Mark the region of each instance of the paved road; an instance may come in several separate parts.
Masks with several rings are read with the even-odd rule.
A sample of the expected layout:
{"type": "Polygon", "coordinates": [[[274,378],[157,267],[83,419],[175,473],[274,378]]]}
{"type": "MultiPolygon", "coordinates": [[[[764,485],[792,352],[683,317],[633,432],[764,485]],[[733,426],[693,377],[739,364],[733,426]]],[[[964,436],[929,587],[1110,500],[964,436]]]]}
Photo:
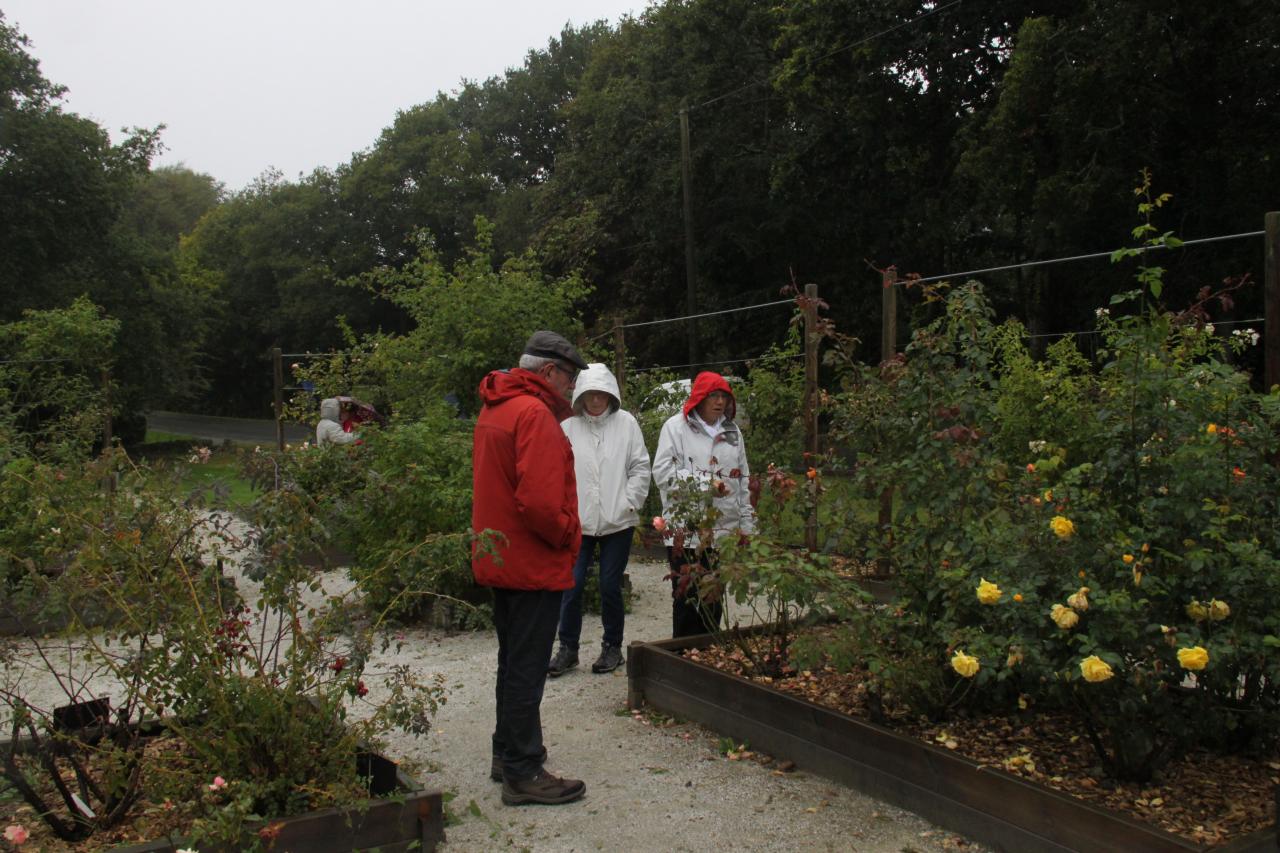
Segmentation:
{"type": "MultiPolygon", "coordinates": [[[[261,419],[231,418],[153,410],[147,414],[147,427],[151,430],[204,439],[212,443],[220,443],[227,440],[267,445],[276,442],[275,420],[261,419]]],[[[304,441],[314,437],[314,428],[292,423],[285,423],[285,441],[293,443],[304,441]]]]}

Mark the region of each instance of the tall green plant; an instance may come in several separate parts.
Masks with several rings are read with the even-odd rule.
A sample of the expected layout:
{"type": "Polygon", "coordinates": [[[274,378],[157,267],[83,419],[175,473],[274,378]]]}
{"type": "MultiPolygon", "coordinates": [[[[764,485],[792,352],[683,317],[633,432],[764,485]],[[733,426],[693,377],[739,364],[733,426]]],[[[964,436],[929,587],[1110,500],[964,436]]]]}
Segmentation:
{"type": "MultiPolygon", "coordinates": [[[[892,483],[898,494],[889,531],[851,519],[875,555],[892,559],[901,600],[894,615],[871,617],[873,641],[859,647],[884,690],[924,714],[945,715],[960,701],[996,708],[1036,705],[1071,709],[1111,774],[1145,780],[1171,756],[1193,744],[1255,749],[1272,741],[1279,720],[1280,536],[1272,522],[1280,478],[1269,460],[1277,449],[1280,397],[1251,392],[1248,377],[1229,366],[1229,356],[1257,342],[1248,333],[1221,337],[1205,322],[1210,305],[1225,294],[1206,290],[1190,308],[1174,313],[1160,307],[1160,268],[1142,265],[1136,287],[1098,311],[1101,365],[1093,366],[1065,343],[1054,346],[1045,362],[1031,359],[1018,324],[994,327],[980,287],[970,283],[948,294],[945,315],[915,335],[903,358],[863,372],[838,402],[838,428],[856,456],[853,476],[870,492],[892,483]]],[[[1146,224],[1134,232],[1146,248],[1173,243],[1146,224]]],[[[1140,186],[1143,221],[1164,202],[1140,186]]]]}

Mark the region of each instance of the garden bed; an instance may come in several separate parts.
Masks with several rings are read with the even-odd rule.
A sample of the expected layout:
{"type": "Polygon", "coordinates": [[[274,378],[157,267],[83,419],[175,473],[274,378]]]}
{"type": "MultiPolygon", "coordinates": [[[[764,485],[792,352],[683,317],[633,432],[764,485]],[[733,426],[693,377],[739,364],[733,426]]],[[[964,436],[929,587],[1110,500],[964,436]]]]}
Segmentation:
{"type": "MultiPolygon", "coordinates": [[[[428,791],[401,770],[396,763],[372,751],[360,751],[354,756],[359,775],[368,781],[369,800],[350,807],[320,809],[266,821],[258,832],[274,851],[307,851],[311,853],[344,853],[355,850],[403,851],[408,850],[433,850],[445,840],[443,798],[439,791],[428,791]]],[[[5,823],[20,823],[26,826],[37,849],[97,850],[111,849],[121,853],[166,853],[190,846],[179,834],[183,831],[166,820],[164,805],[139,808],[142,824],[126,822],[77,842],[62,842],[26,807],[18,806],[16,800],[0,808],[0,815],[5,823]],[[155,833],[160,826],[166,837],[134,843],[129,841],[155,833]]],[[[162,748],[163,728],[159,722],[143,723],[138,729],[144,737],[156,739],[150,747],[162,748]]],[[[24,755],[32,752],[32,740],[24,736],[15,742],[0,744],[4,754],[24,755]]],[[[94,703],[64,707],[58,712],[81,712],[94,703]]],[[[91,715],[77,721],[89,725],[94,719],[91,715]]],[[[77,720],[72,719],[70,728],[76,728],[77,720]]],[[[96,713],[104,713],[105,703],[96,713]]]]}
{"type": "MultiPolygon", "coordinates": [[[[1206,832],[1200,841],[1174,834],[1134,816],[1084,800],[1003,769],[1003,765],[959,755],[959,741],[980,742],[969,722],[953,723],[951,732],[917,732],[935,743],[894,731],[761,683],[754,682],[696,659],[715,660],[710,636],[631,645],[628,651],[629,706],[636,708],[646,705],[699,723],[765,753],[795,762],[798,766],[849,785],[1000,850],[1043,851],[1119,849],[1153,851],[1221,850],[1230,851],[1275,850],[1277,845],[1274,811],[1268,828],[1223,839],[1206,832]],[[963,727],[961,739],[952,735],[963,727]]],[[[802,675],[797,690],[824,698],[839,693],[833,682],[805,689],[814,683],[802,675]]],[[[1244,804],[1261,809],[1277,795],[1273,786],[1261,804],[1244,804]]],[[[1011,757],[1022,753],[1010,744],[1004,750],[1011,757]]],[[[1175,804],[1171,794],[1161,798],[1175,804]]]]}

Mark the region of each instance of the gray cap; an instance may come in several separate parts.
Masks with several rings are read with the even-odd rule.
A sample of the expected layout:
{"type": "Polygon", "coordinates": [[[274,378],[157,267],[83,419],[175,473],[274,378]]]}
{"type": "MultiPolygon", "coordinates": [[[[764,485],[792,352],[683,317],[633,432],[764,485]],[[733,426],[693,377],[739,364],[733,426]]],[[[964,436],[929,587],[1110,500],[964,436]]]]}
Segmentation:
{"type": "Polygon", "coordinates": [[[586,369],[588,365],[572,344],[562,336],[552,331],[541,330],[535,332],[528,340],[524,349],[524,354],[547,358],[563,360],[572,364],[580,370],[586,369]]]}

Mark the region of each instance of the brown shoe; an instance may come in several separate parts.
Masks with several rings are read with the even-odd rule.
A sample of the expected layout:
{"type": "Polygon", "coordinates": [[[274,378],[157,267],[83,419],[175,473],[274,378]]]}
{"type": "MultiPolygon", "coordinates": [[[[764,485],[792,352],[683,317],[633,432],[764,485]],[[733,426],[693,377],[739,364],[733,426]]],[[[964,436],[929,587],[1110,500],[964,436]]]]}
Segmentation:
{"type": "Polygon", "coordinates": [[[540,770],[535,776],[529,779],[513,780],[504,780],[502,792],[502,801],[507,805],[516,805],[532,803],[549,804],[559,804],[568,803],[582,798],[585,793],[585,785],[583,781],[557,777],[544,770],[540,770]]]}
{"type": "MultiPolygon", "coordinates": [[[[495,782],[503,782],[503,764],[500,756],[494,754],[491,761],[491,780],[495,782]]],[[[540,765],[545,764],[548,758],[548,752],[544,744],[539,761],[540,765]]]]}

